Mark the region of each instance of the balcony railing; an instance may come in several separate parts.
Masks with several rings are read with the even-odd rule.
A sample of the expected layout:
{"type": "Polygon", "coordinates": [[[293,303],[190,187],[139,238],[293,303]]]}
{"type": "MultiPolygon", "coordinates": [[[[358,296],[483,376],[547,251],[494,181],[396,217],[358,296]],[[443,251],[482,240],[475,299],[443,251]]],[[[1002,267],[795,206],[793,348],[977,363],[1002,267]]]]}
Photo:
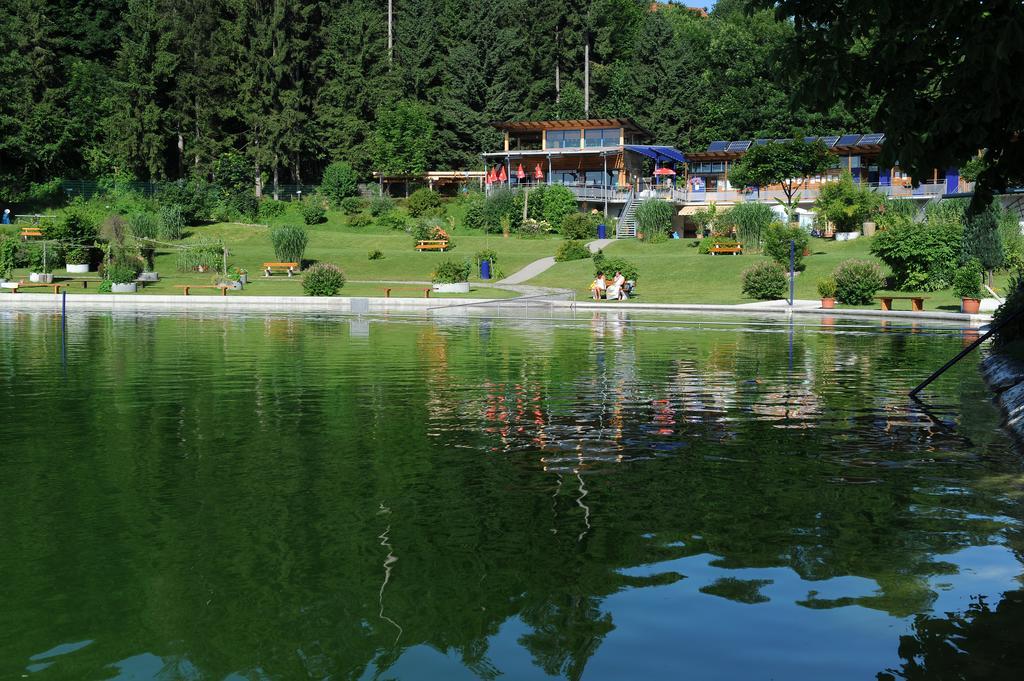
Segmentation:
{"type": "MultiPolygon", "coordinates": [[[[774,203],[786,200],[785,193],[780,190],[764,190],[754,191],[728,190],[696,191],[689,189],[659,186],[655,187],[648,186],[637,192],[636,199],[657,198],[683,204],[731,203],[749,202],[774,203]]],[[[587,184],[563,184],[571,190],[579,201],[619,203],[626,203],[631,191],[630,187],[606,186],[587,184]]],[[[941,181],[924,183],[915,188],[910,186],[893,186],[863,183],[871,190],[892,198],[917,198],[928,199],[941,196],[946,193],[946,183],[941,181]]],[[[802,188],[793,195],[801,203],[812,202],[818,197],[820,186],[802,188]]],[[[524,183],[512,185],[517,188],[533,188],[547,183],[541,182],[524,183]]],[[[973,191],[973,184],[964,183],[957,190],[967,192],[973,191]]]]}

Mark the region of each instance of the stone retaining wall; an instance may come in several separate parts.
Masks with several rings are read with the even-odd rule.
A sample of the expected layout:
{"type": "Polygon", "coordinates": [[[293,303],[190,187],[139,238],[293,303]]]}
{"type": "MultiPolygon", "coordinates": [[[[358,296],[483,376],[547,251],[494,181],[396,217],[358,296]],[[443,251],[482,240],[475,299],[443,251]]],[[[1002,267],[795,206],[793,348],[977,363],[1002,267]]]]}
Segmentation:
{"type": "Polygon", "coordinates": [[[989,386],[996,395],[994,399],[1004,414],[1004,426],[1020,443],[1024,443],[1024,361],[994,353],[982,361],[982,373],[989,386]]]}

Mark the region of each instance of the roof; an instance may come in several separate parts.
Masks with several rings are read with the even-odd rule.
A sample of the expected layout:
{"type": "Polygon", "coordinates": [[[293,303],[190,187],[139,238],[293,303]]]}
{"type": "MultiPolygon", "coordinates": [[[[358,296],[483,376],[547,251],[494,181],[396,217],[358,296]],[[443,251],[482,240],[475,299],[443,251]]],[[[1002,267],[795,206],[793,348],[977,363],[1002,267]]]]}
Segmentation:
{"type": "MultiPolygon", "coordinates": [[[[836,151],[848,151],[879,152],[885,140],[885,133],[856,133],[838,135],[812,136],[803,138],[805,142],[821,141],[829,148],[836,151]]],[[[761,139],[750,140],[716,141],[710,142],[704,151],[688,152],[688,156],[695,160],[728,160],[738,158],[753,146],[758,146],[771,142],[782,143],[792,141],[788,138],[770,139],[761,139]]]]}
{"type": "Polygon", "coordinates": [[[648,131],[628,118],[589,118],[587,119],[572,119],[529,121],[491,122],[492,126],[500,130],[511,132],[518,132],[591,128],[608,128],[617,127],[632,131],[650,135],[648,131]]]}
{"type": "Polygon", "coordinates": [[[486,152],[480,155],[486,158],[491,157],[527,158],[532,157],[544,158],[548,156],[571,156],[597,154],[604,154],[609,155],[621,153],[622,147],[615,146],[607,147],[590,147],[580,148],[574,147],[560,148],[556,148],[544,150],[517,150],[490,152],[486,152]]]}

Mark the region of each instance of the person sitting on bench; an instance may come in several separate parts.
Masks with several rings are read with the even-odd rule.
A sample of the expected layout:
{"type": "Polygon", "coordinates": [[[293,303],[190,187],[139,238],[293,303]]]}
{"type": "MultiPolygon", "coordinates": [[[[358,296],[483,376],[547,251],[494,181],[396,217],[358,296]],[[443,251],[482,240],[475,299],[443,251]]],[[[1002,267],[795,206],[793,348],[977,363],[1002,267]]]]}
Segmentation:
{"type": "Polygon", "coordinates": [[[620,271],[616,271],[611,284],[607,288],[607,299],[623,300],[623,287],[625,283],[625,279],[620,271]]]}
{"type": "Polygon", "coordinates": [[[607,288],[606,280],[603,272],[598,272],[596,278],[591,286],[592,293],[595,300],[599,300],[603,298],[607,288]]]}

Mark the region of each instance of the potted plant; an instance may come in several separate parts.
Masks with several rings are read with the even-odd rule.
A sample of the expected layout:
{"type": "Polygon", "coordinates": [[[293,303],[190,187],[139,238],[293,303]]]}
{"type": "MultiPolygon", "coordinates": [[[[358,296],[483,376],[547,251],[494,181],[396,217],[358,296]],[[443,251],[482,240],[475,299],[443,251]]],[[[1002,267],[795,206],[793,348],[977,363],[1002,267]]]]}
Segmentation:
{"type": "Polygon", "coordinates": [[[244,283],[242,280],[242,272],[238,268],[231,266],[225,272],[216,283],[226,286],[235,290],[242,290],[244,283]]]}
{"type": "Polygon", "coordinates": [[[836,280],[831,275],[820,280],[817,285],[817,289],[821,300],[821,309],[833,309],[835,304],[835,299],[837,287],[836,280]]]}
{"type": "Polygon", "coordinates": [[[41,248],[36,247],[31,250],[29,255],[30,265],[30,281],[36,283],[53,283],[53,259],[45,245],[41,248]]]}
{"type": "Polygon", "coordinates": [[[104,273],[104,278],[111,282],[111,293],[135,293],[137,289],[136,279],[138,272],[135,266],[127,263],[115,261],[106,266],[104,273]]]}
{"type": "Polygon", "coordinates": [[[69,249],[65,255],[66,271],[72,274],[83,274],[89,272],[89,265],[90,255],[88,247],[76,246],[69,249]]]}
{"type": "Polygon", "coordinates": [[[440,293],[469,293],[469,277],[472,270],[472,264],[468,261],[445,260],[439,264],[433,274],[432,281],[434,291],[440,293]]]}
{"type": "Polygon", "coordinates": [[[978,314],[982,295],[981,283],[982,269],[978,259],[972,259],[956,270],[953,279],[953,290],[962,300],[962,312],[968,314],[978,314]]]}

